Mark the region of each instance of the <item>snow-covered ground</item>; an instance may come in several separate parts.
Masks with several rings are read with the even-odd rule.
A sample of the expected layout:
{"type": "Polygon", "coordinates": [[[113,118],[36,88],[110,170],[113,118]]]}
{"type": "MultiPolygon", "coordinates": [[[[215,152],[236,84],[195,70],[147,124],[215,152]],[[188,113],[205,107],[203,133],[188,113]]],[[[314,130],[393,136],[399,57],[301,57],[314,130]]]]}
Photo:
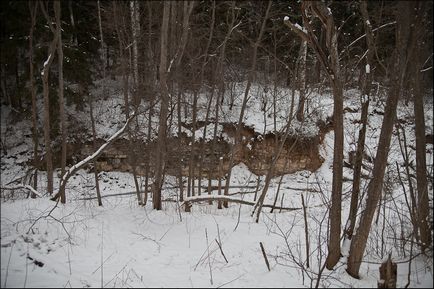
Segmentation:
{"type": "MultiPolygon", "coordinates": [[[[66,204],[56,204],[47,198],[25,199],[26,192],[2,191],[1,208],[1,287],[310,287],[315,286],[318,276],[327,254],[327,223],[332,171],[333,131],[326,135],[320,151],[325,160],[317,172],[302,171],[283,177],[277,204],[297,210],[270,213],[270,208],[264,208],[258,224],[251,216],[252,207],[230,203],[229,208],[218,210],[216,204],[194,203],[191,213],[184,213],[176,201],[176,180],[172,177],[167,177],[163,192],[163,211],[153,210],[151,201],[144,207],[138,206],[135,194],[121,194],[135,191],[131,174],[115,172],[100,172],[100,183],[103,199],[103,207],[98,207],[96,201],[93,174],[81,169],[68,183],[66,204]],[[310,268],[306,267],[305,226],[300,196],[303,196],[307,207],[308,228],[310,247],[310,268]],[[267,269],[259,242],[264,244],[271,270],[267,269]]],[[[319,287],[377,287],[380,263],[391,253],[394,261],[398,262],[398,287],[404,287],[408,278],[411,243],[396,239],[403,231],[406,238],[411,230],[401,186],[393,179],[396,175],[395,161],[403,163],[396,134],[393,138],[388,169],[391,180],[385,198],[386,210],[381,209],[378,224],[373,226],[358,280],[351,278],[345,271],[346,256],[342,257],[334,271],[323,270],[319,287]],[[386,242],[381,246],[381,235],[386,242]]],[[[10,125],[10,110],[3,106],[1,110],[1,136],[8,153],[1,158],[1,187],[18,178],[26,183],[27,163],[32,153],[30,120],[22,120],[10,125]]],[[[122,113],[122,97],[115,81],[108,88],[113,97],[96,100],[97,135],[107,138],[121,127],[125,117],[122,113]]],[[[273,121],[270,100],[262,111],[263,88],[254,84],[244,122],[260,133],[273,130],[273,121]]],[[[233,197],[253,201],[257,178],[243,163],[234,167],[231,181],[233,197]]],[[[433,261],[429,258],[418,256],[411,261],[410,287],[433,287],[433,261]]],[[[381,126],[382,116],[372,111],[382,109],[380,102],[372,102],[366,153],[374,158],[381,126]]],[[[322,120],[331,115],[332,101],[330,94],[314,95],[310,96],[311,114],[322,120]]],[[[359,125],[353,121],[360,118],[360,112],[345,114],[345,151],[352,149],[357,139],[359,125]]],[[[290,92],[280,88],[277,130],[281,129],[289,111],[290,92]]],[[[342,220],[344,226],[349,210],[352,170],[344,168],[345,175],[342,220]]],[[[240,107],[235,105],[231,111],[226,101],[222,110],[223,121],[237,121],[240,107]]],[[[358,108],[358,91],[346,91],[345,106],[358,108]]],[[[264,203],[273,204],[280,177],[273,179],[264,203]]],[[[87,110],[79,111],[71,106],[68,111],[85,125],[89,118],[87,110]]],[[[401,104],[398,113],[399,119],[411,119],[413,112],[412,107],[401,104]]],[[[432,103],[427,103],[426,108],[427,131],[432,133],[433,116],[432,103]]],[[[414,124],[408,123],[405,127],[409,145],[414,145],[414,124]]],[[[44,193],[46,180],[44,172],[39,172],[39,191],[44,193]]],[[[294,124],[294,129],[305,129],[310,134],[313,128],[311,124],[294,124]]],[[[427,161],[432,176],[432,145],[428,145],[427,161]]],[[[242,98],[244,83],[238,83],[235,95],[242,98]]],[[[206,107],[206,95],[202,95],[199,102],[200,107],[206,107]]],[[[204,108],[199,113],[199,119],[204,120],[204,108]]],[[[414,156],[414,150],[409,149],[410,156],[414,156]]],[[[55,173],[55,187],[59,185],[55,173]]],[[[432,186],[429,197],[432,201],[432,186]]],[[[343,254],[348,254],[344,245],[343,254]]]]}

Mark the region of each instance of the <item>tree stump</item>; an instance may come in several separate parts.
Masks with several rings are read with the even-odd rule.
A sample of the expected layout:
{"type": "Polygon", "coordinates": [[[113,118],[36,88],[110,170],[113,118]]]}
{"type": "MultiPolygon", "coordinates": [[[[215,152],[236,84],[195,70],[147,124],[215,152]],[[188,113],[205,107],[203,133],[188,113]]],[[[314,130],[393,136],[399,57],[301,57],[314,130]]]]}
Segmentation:
{"type": "Polygon", "coordinates": [[[397,264],[391,261],[391,254],[389,254],[388,260],[381,264],[381,265],[379,269],[380,273],[380,279],[378,282],[378,288],[396,288],[397,272],[397,264]]]}

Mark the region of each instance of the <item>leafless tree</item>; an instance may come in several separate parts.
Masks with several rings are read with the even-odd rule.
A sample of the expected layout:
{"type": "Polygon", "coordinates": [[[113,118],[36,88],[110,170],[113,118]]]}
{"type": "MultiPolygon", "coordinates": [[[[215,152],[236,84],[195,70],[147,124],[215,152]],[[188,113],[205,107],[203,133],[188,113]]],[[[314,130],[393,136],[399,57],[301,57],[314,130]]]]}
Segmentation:
{"type": "MultiPolygon", "coordinates": [[[[32,126],[33,150],[33,155],[35,170],[33,177],[33,188],[37,191],[38,175],[36,166],[36,162],[38,162],[38,156],[39,140],[37,124],[38,114],[37,115],[36,96],[36,90],[34,76],[34,65],[33,56],[34,52],[33,47],[33,38],[36,21],[38,2],[29,2],[29,7],[31,18],[31,26],[29,36],[29,57],[30,71],[29,69],[30,86],[32,101],[32,126]]],[[[31,197],[34,198],[37,196],[32,192],[31,197]]]]}
{"type": "Polygon", "coordinates": [[[41,73],[43,80],[44,109],[44,127],[45,157],[47,169],[47,192],[51,195],[53,192],[53,166],[52,155],[51,140],[50,131],[51,133],[50,124],[50,113],[49,90],[49,74],[51,65],[54,59],[55,55],[56,48],[58,44],[58,34],[52,24],[52,21],[43,2],[41,0],[40,5],[41,9],[46,19],[50,29],[54,35],[53,39],[49,46],[48,53],[48,59],[44,62],[43,69],[41,73]]]}
{"type": "MultiPolygon", "coordinates": [[[[253,45],[253,49],[250,70],[248,76],[246,87],[244,93],[243,100],[241,105],[241,109],[238,121],[234,144],[230,155],[229,166],[229,170],[227,176],[224,193],[224,195],[228,195],[228,192],[230,184],[233,163],[236,152],[238,150],[241,143],[241,132],[243,124],[244,116],[247,104],[250,98],[249,94],[252,82],[253,82],[256,70],[258,48],[262,40],[265,29],[266,24],[272,3],[272,1],[268,1],[268,3],[265,14],[263,18],[260,31],[258,37],[253,45]]],[[[228,206],[227,202],[224,202],[223,206],[227,207],[228,206]]]]}
{"type": "Polygon", "coordinates": [[[327,73],[333,92],[334,103],[333,110],[334,139],[333,160],[332,200],[330,212],[329,253],[326,263],[328,269],[332,269],[337,263],[340,257],[341,208],[342,190],[343,150],[343,87],[340,69],[337,40],[338,36],[337,30],[334,23],[334,19],[330,9],[323,2],[317,2],[303,1],[301,7],[301,13],[304,20],[305,28],[303,28],[299,25],[296,25],[287,19],[285,22],[291,29],[312,47],[327,73]],[[326,33],[326,51],[321,47],[311,24],[312,19],[308,15],[313,15],[320,20],[322,26],[326,33]]]}
{"type": "Polygon", "coordinates": [[[417,8],[419,3],[415,1],[413,2],[397,2],[397,9],[396,49],[390,82],[390,87],[386,103],[382,126],[372,174],[372,178],[368,186],[366,205],[366,209],[362,212],[356,235],[352,238],[348,260],[347,271],[352,277],[359,278],[359,270],[365,249],[373,218],[382,191],[383,183],[393,128],[396,116],[396,112],[398,101],[406,74],[408,61],[413,53],[415,44],[414,37],[414,19],[420,16],[417,8]]]}
{"type": "Polygon", "coordinates": [[[160,55],[159,76],[161,96],[161,100],[159,122],[158,133],[157,148],[155,166],[156,166],[155,181],[153,187],[153,209],[162,210],[161,201],[161,189],[163,182],[163,173],[165,165],[166,154],[167,128],[167,120],[169,100],[169,94],[167,84],[167,68],[168,30],[170,14],[169,14],[172,2],[166,1],[164,3],[162,21],[160,48],[160,55]]]}
{"type": "MultiPolygon", "coordinates": [[[[59,95],[59,103],[60,119],[61,141],[61,176],[62,178],[65,172],[67,148],[66,143],[67,132],[66,123],[65,107],[64,98],[64,91],[63,68],[63,44],[62,39],[61,16],[61,12],[60,1],[54,1],[54,7],[56,22],[56,30],[58,42],[57,48],[58,60],[58,77],[59,89],[58,87],[59,95]]],[[[61,191],[61,195],[60,199],[61,203],[66,203],[66,198],[64,188],[61,191]]]]}
{"type": "Polygon", "coordinates": [[[370,94],[372,78],[371,70],[374,69],[373,63],[375,50],[375,41],[371,25],[367,8],[367,1],[360,1],[360,11],[362,15],[366,36],[367,49],[366,56],[366,62],[364,72],[364,77],[362,87],[362,93],[361,102],[362,106],[361,119],[362,127],[359,132],[356,153],[353,170],[354,170],[350,209],[347,228],[345,228],[345,232],[346,238],[351,239],[353,234],[354,228],[356,223],[357,211],[359,200],[361,173],[364,152],[366,131],[368,119],[368,111],[370,99],[370,94]]]}

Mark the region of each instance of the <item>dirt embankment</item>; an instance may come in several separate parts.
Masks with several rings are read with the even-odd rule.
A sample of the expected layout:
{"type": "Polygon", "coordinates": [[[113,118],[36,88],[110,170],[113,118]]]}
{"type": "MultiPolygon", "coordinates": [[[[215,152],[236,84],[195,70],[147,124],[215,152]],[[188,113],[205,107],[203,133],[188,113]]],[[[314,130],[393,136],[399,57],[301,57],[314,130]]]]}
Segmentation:
{"type": "MultiPolygon", "coordinates": [[[[217,178],[219,175],[223,176],[228,172],[230,163],[230,154],[234,151],[234,165],[243,162],[255,175],[263,175],[267,173],[280,147],[283,143],[281,152],[277,158],[274,176],[305,170],[316,171],[325,160],[319,155],[319,148],[325,134],[333,128],[331,124],[319,124],[319,134],[313,137],[290,135],[284,140],[284,136],[271,133],[264,135],[258,133],[251,127],[243,126],[241,132],[242,142],[235,148],[233,142],[237,128],[237,124],[229,123],[221,123],[224,133],[231,139],[232,143],[220,137],[215,141],[204,141],[200,139],[192,144],[191,138],[185,135],[178,137],[172,136],[168,138],[166,170],[166,174],[188,176],[190,163],[193,169],[193,175],[198,176],[200,170],[203,177],[217,178]]],[[[150,170],[152,174],[156,147],[156,141],[148,143],[140,141],[132,142],[125,139],[119,139],[100,156],[97,162],[98,169],[102,171],[115,171],[130,172],[132,164],[136,165],[137,174],[144,175],[146,171],[146,165],[150,164],[150,170]]],[[[68,144],[68,164],[72,164],[92,153],[93,149],[92,142],[68,144]]],[[[58,168],[60,161],[60,153],[54,153],[54,165],[58,168]]],[[[44,162],[39,162],[38,168],[44,169],[44,162]]],[[[98,147],[104,143],[100,139],[96,141],[98,147]]],[[[198,123],[198,129],[206,123],[198,123]]]]}

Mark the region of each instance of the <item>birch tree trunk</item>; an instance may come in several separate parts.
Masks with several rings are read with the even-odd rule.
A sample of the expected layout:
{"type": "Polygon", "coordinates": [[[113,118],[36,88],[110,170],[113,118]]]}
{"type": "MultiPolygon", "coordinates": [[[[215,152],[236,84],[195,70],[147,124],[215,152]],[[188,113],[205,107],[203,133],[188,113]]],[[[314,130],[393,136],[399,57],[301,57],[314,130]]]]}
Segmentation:
{"type": "Polygon", "coordinates": [[[302,40],[300,48],[298,63],[298,68],[299,76],[296,77],[300,80],[298,80],[299,96],[299,101],[297,110],[296,115],[297,120],[299,121],[303,121],[304,117],[305,100],[306,96],[306,69],[307,47],[307,41],[303,40],[302,40]]]}

